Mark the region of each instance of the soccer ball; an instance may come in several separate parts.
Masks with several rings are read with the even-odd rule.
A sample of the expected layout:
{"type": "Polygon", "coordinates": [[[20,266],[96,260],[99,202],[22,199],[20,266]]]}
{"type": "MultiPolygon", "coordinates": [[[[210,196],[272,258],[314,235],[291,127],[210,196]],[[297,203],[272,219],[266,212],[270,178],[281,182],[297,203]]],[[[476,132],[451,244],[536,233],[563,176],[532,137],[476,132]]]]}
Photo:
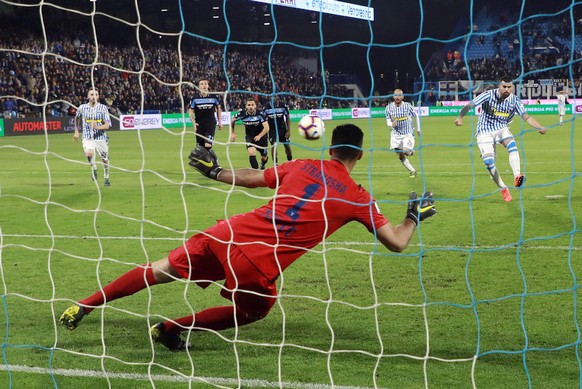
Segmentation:
{"type": "Polygon", "coordinates": [[[325,130],[324,121],[317,116],[312,115],[309,115],[302,117],[298,124],[298,130],[301,136],[308,140],[316,140],[320,138],[323,134],[325,130]]]}

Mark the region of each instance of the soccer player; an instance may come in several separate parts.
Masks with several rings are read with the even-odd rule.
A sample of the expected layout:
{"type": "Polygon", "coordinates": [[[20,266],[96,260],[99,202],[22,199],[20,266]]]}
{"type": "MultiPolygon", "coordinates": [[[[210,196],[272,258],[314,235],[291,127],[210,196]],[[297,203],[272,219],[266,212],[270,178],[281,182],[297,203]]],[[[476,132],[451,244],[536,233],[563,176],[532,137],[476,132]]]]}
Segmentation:
{"type": "Polygon", "coordinates": [[[390,138],[390,149],[395,151],[400,161],[409,172],[409,176],[412,178],[416,177],[417,173],[407,157],[412,156],[415,143],[414,132],[414,127],[412,121],[413,116],[416,121],[416,129],[419,136],[421,135],[421,131],[419,118],[411,104],[403,101],[404,97],[402,89],[396,89],[394,92],[393,102],[388,104],[385,111],[387,125],[392,128],[390,138]]]}
{"type": "Polygon", "coordinates": [[[69,307],[60,318],[60,322],[71,330],[75,329],[84,316],[100,305],[158,284],[170,282],[180,278],[189,279],[204,289],[213,281],[226,280],[220,294],[233,303],[228,305],[212,307],[188,316],[155,324],[150,329],[151,338],[171,350],[184,350],[191,346],[181,336],[181,331],[221,330],[251,323],[266,317],[277,298],[276,281],[280,274],[297,259],[345,224],[354,221],[362,223],[388,250],[401,253],[407,246],[419,222],[435,214],[436,210],[432,193],[427,192],[419,199],[414,191],[410,193],[405,218],[396,226],[382,215],[373,197],[350,177],[350,173],[362,155],[363,131],[353,124],[344,124],[335,128],[331,137],[330,160],[298,159],[264,171],[253,169],[223,170],[205,148],[198,146],[191,152],[189,164],[211,179],[248,188],[267,187],[276,190],[275,196],[268,204],[247,213],[234,216],[196,234],[161,260],[131,270],[88,297],[69,307]]]}
{"type": "Polygon", "coordinates": [[[559,117],[559,126],[563,126],[564,117],[566,112],[566,108],[567,100],[568,93],[566,89],[564,89],[556,93],[557,97],[557,105],[559,117]]]}
{"type": "Polygon", "coordinates": [[[515,187],[522,187],[525,182],[525,175],[521,174],[519,152],[512,133],[508,127],[513,117],[517,113],[530,125],[538,129],[540,134],[545,134],[547,129],[526,113],[520,99],[513,93],[514,85],[511,77],[503,76],[500,80],[498,88],[484,92],[463,107],[454,123],[458,126],[462,126],[463,122],[462,118],[466,115],[469,110],[481,104],[482,112],[478,119],[476,133],[476,139],[481,153],[481,157],[490,176],[495,183],[501,190],[504,201],[509,202],[513,199],[508,188],[502,179],[495,165],[496,153],[496,144],[499,143],[508,149],[509,163],[514,175],[515,187]]]}
{"type": "Polygon", "coordinates": [[[259,168],[256,156],[258,147],[261,157],[261,170],[264,170],[268,159],[268,140],[266,136],[269,131],[269,126],[264,113],[257,109],[257,104],[253,97],[246,98],[245,108],[241,109],[231,120],[231,141],[236,142],[235,123],[240,120],[244,124],[245,130],[245,139],[251,167],[255,169],[259,168]]]}
{"type": "Polygon", "coordinates": [[[78,142],[79,136],[79,127],[82,127],[82,144],[85,155],[91,166],[92,170],[91,179],[97,180],[97,166],[95,160],[95,153],[99,154],[102,164],[104,172],[104,186],[110,186],[109,167],[109,147],[108,138],[106,131],[111,127],[111,121],[108,109],[106,105],[99,103],[99,92],[97,88],[90,87],[87,94],[88,102],[80,105],[77,110],[74,122],[74,131],[73,140],[78,142]]]}
{"type": "Polygon", "coordinates": [[[278,155],[277,148],[278,142],[282,142],[284,146],[287,159],[287,161],[293,160],[291,148],[289,143],[291,126],[290,123],[289,109],[276,95],[273,106],[269,101],[263,111],[268,119],[269,131],[269,141],[272,146],[272,156],[274,164],[278,165],[278,155]]]}
{"type": "Polygon", "coordinates": [[[209,81],[206,79],[200,79],[198,82],[198,90],[192,99],[188,109],[188,113],[196,132],[196,142],[207,149],[211,155],[217,158],[212,146],[213,146],[216,127],[220,130],[222,127],[221,117],[222,111],[219,100],[215,96],[211,96],[209,92],[209,81]]]}

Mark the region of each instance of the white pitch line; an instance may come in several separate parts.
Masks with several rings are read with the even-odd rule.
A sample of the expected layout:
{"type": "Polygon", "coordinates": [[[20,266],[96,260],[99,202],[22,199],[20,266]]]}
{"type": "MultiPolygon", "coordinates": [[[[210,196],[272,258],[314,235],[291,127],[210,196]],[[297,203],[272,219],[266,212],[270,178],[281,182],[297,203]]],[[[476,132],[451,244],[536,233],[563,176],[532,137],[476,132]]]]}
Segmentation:
{"type": "MultiPolygon", "coordinates": [[[[90,370],[70,369],[64,369],[60,368],[52,369],[19,365],[0,365],[0,371],[6,371],[60,376],[73,377],[82,377],[120,379],[161,382],[180,382],[207,383],[219,385],[230,385],[239,386],[239,382],[243,387],[262,388],[277,388],[302,389],[332,389],[331,385],[304,383],[282,382],[276,382],[264,380],[253,380],[243,379],[239,380],[230,378],[212,377],[194,377],[178,375],[172,375],[125,373],[116,373],[90,370]]],[[[342,386],[334,385],[333,388],[338,389],[373,389],[368,387],[354,386],[342,386]]]]}

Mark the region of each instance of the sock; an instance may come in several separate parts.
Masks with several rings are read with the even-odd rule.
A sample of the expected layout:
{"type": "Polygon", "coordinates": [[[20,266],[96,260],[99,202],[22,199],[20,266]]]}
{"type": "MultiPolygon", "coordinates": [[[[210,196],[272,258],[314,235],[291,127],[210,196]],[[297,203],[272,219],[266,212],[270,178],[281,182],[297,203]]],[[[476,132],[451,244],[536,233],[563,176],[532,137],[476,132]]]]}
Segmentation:
{"type": "Polygon", "coordinates": [[[259,168],[258,163],[256,157],[257,156],[249,156],[249,161],[252,168],[257,169],[259,168]]]}
{"type": "Polygon", "coordinates": [[[86,313],[90,312],[94,309],[93,307],[102,305],[105,301],[109,302],[119,298],[131,295],[149,286],[155,285],[156,283],[151,266],[148,264],[146,268],[138,267],[131,270],[122,275],[92,295],[84,299],[79,301],[79,304],[85,306],[90,306],[89,308],[84,307],[86,313]]]}
{"type": "Polygon", "coordinates": [[[412,166],[407,158],[405,158],[405,159],[401,161],[404,166],[411,172],[415,171],[415,170],[412,166]]]}
{"type": "MultiPolygon", "coordinates": [[[[220,306],[206,309],[196,314],[180,318],[173,321],[168,321],[164,322],[165,330],[168,332],[180,332],[189,327],[195,326],[197,330],[202,329],[208,329],[218,331],[235,327],[235,319],[233,306],[220,306]]],[[[236,324],[240,326],[252,323],[258,319],[249,318],[237,311],[236,318],[237,319],[236,324]]]]}
{"type": "Polygon", "coordinates": [[[97,170],[97,166],[95,162],[95,155],[91,156],[93,157],[87,157],[87,159],[91,166],[93,171],[97,170]]]}
{"type": "Polygon", "coordinates": [[[511,168],[513,172],[514,177],[516,177],[520,175],[521,174],[520,169],[520,158],[519,154],[516,150],[515,152],[510,152],[509,155],[509,163],[511,168]]]}
{"type": "Polygon", "coordinates": [[[495,165],[489,165],[487,166],[486,166],[489,173],[492,179],[496,184],[499,188],[505,188],[506,186],[502,179],[501,178],[495,165]]]}
{"type": "Polygon", "coordinates": [[[516,177],[520,175],[521,174],[521,170],[519,166],[520,165],[519,160],[519,153],[517,150],[517,145],[513,139],[512,141],[507,144],[507,150],[509,154],[509,166],[511,166],[511,170],[513,170],[513,176],[516,177]]]}
{"type": "Polygon", "coordinates": [[[104,178],[109,178],[109,162],[106,158],[105,160],[102,160],[102,163],[104,171],[104,178]]]}
{"type": "Polygon", "coordinates": [[[563,123],[563,115],[562,117],[560,114],[559,123],[563,123]]]}

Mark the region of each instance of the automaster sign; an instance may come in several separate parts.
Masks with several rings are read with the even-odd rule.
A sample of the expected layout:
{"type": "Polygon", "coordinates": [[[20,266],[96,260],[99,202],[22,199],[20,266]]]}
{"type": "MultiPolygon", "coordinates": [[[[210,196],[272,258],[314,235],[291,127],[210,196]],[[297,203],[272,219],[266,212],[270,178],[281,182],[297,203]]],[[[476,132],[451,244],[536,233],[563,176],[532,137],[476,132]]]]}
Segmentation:
{"type": "Polygon", "coordinates": [[[72,118],[66,117],[47,117],[46,120],[42,118],[28,118],[6,119],[4,121],[4,131],[6,136],[30,135],[72,132],[74,128],[74,122],[71,126],[70,122],[72,118]]]}

